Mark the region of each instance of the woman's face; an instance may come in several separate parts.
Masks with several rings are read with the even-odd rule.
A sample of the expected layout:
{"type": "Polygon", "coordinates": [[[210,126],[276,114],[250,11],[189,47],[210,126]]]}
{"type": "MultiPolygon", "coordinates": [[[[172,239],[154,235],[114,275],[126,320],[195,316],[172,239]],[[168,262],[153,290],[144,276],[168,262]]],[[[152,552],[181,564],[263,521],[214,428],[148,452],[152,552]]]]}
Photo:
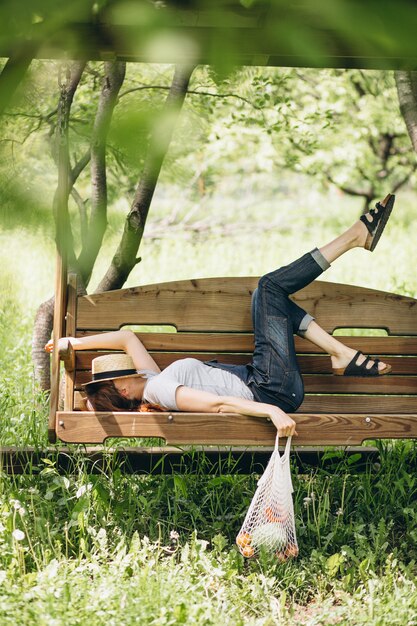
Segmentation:
{"type": "Polygon", "coordinates": [[[133,400],[138,399],[138,384],[137,385],[139,379],[136,377],[129,378],[117,379],[113,381],[115,387],[121,396],[129,400],[133,400]]]}

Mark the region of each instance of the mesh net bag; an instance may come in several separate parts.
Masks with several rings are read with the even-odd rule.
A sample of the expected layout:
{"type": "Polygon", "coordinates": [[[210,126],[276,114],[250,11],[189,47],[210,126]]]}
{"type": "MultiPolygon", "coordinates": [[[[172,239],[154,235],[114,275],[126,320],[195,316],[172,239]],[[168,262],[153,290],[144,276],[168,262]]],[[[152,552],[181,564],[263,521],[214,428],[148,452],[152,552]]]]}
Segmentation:
{"type": "Polygon", "coordinates": [[[256,556],[262,550],[275,554],[279,560],[284,561],[299,554],[295,530],[294,515],[292,496],[293,490],[290,471],[289,455],[291,443],[291,437],[288,438],[283,455],[279,453],[277,436],[274,450],[264,473],[258,482],[257,488],[241,528],[236,538],[236,542],[242,555],[246,557],[256,556]]]}

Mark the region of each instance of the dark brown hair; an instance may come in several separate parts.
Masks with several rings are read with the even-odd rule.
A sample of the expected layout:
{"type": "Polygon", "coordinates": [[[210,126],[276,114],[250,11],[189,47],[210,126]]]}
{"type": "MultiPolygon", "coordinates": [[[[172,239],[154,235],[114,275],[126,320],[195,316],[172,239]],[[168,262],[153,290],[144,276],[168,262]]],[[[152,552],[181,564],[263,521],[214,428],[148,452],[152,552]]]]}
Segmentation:
{"type": "Polygon", "coordinates": [[[139,401],[140,400],[128,400],[119,393],[112,380],[103,381],[88,385],[85,389],[88,400],[96,412],[97,411],[111,412],[118,411],[138,411],[143,412],[164,411],[164,409],[158,405],[139,401]]]}
{"type": "Polygon", "coordinates": [[[88,399],[95,411],[137,411],[140,403],[138,400],[128,400],[121,395],[115,386],[113,380],[107,380],[88,385],[85,389],[88,399]]]}

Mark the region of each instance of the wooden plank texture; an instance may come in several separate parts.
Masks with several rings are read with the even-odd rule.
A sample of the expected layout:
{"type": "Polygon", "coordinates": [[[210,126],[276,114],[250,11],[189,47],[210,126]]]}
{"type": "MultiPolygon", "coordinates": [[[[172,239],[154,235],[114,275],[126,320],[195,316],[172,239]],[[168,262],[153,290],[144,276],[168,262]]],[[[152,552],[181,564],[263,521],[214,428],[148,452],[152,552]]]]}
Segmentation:
{"type": "MultiPolygon", "coordinates": [[[[251,354],[254,347],[253,334],[235,333],[218,333],[202,332],[198,333],[176,332],[165,332],[161,333],[151,332],[135,332],[137,336],[148,350],[154,352],[185,352],[232,353],[241,352],[251,354]]],[[[338,336],[337,339],[347,346],[375,356],[382,355],[417,355],[417,337],[373,336],[338,336]]],[[[323,354],[323,350],[309,341],[295,336],[296,353],[323,354]]],[[[81,337],[93,334],[93,331],[81,331],[76,334],[81,337]]]]}
{"type": "MultiPolygon", "coordinates": [[[[303,412],[309,411],[317,413],[328,412],[336,412],[343,408],[343,410],[358,414],[365,412],[370,413],[384,411],[385,413],[398,412],[408,413],[411,415],[417,413],[417,399],[415,395],[411,396],[388,396],[366,395],[349,396],[343,395],[326,395],[306,395],[303,403],[298,411],[303,412]]],[[[75,391],[74,396],[74,410],[85,410],[85,404],[79,391],[75,391]]]]}
{"type": "MultiPolygon", "coordinates": [[[[152,413],[121,413],[57,412],[57,435],[63,442],[94,443],[102,443],[107,437],[156,437],[164,439],[168,444],[259,445],[273,445],[277,429],[270,422],[253,417],[230,414],[152,413]]],[[[367,439],[382,438],[417,438],[417,415],[391,414],[353,415],[348,413],[320,414],[293,414],[297,424],[298,436],[293,440],[296,445],[357,445],[367,439]]]]}
{"type": "MultiPolygon", "coordinates": [[[[417,394],[417,376],[396,376],[390,375],[373,378],[344,377],[334,376],[330,374],[324,375],[304,374],[303,377],[306,393],[335,394],[350,394],[355,393],[368,394],[405,394],[410,395],[417,394]]],[[[91,372],[88,370],[81,370],[76,373],[75,384],[76,389],[80,389],[82,384],[91,380],[91,372]]]]}
{"type": "MultiPolygon", "coordinates": [[[[124,289],[79,297],[77,329],[82,330],[116,330],[125,324],[137,324],[174,325],[179,331],[252,331],[250,308],[251,296],[259,280],[255,277],[234,277],[230,278],[213,278],[179,281],[124,289]]],[[[341,327],[384,328],[391,334],[406,335],[417,335],[417,301],[407,297],[366,288],[322,281],[316,281],[294,294],[293,299],[315,317],[317,321],[329,332],[341,327]]]]}
{"type": "Polygon", "coordinates": [[[417,400],[415,396],[347,396],[307,395],[297,412],[332,413],[336,413],[341,411],[354,414],[373,413],[401,413],[413,415],[417,413],[417,400]]]}
{"type": "MultiPolygon", "coordinates": [[[[302,355],[298,357],[298,361],[301,371],[304,373],[331,374],[331,362],[329,356],[308,356],[302,355]]],[[[417,357],[393,357],[389,356],[385,357],[381,356],[381,360],[392,366],[392,372],[387,376],[391,377],[394,375],[417,375],[417,357]]]]}
{"type": "Polygon", "coordinates": [[[55,278],[55,290],[54,313],[53,331],[54,349],[52,354],[51,375],[51,383],[50,402],[48,426],[48,440],[52,443],[56,442],[55,421],[55,415],[58,408],[59,400],[60,378],[60,359],[57,347],[58,339],[63,336],[65,318],[67,289],[66,285],[67,271],[67,264],[65,254],[61,255],[57,247],[55,278]]]}
{"type": "MultiPolygon", "coordinates": [[[[76,328],[77,287],[77,275],[71,272],[68,276],[67,297],[66,329],[66,336],[74,336],[76,328]]],[[[74,405],[75,370],[70,368],[65,368],[65,387],[64,410],[69,411],[73,411],[74,405]]]]}
{"type": "Polygon", "coordinates": [[[320,375],[308,374],[303,376],[305,391],[306,393],[335,394],[349,394],[353,393],[370,394],[406,394],[410,395],[417,394],[417,376],[408,376],[388,375],[372,378],[348,377],[328,375],[320,375]]]}
{"type": "MultiPolygon", "coordinates": [[[[164,353],[151,351],[150,353],[157,363],[160,368],[163,369],[178,359],[191,357],[203,361],[217,359],[220,363],[239,364],[248,364],[251,360],[251,354],[193,353],[189,354],[179,353],[164,353]]],[[[303,355],[298,357],[301,372],[307,374],[332,374],[331,363],[329,356],[303,355]]],[[[380,357],[383,361],[392,366],[392,372],[389,376],[396,375],[417,375],[417,357],[411,357],[403,358],[401,357],[380,357]]],[[[91,370],[91,360],[97,356],[109,353],[103,352],[85,352],[78,351],[76,354],[76,362],[78,370],[91,370]]]]}

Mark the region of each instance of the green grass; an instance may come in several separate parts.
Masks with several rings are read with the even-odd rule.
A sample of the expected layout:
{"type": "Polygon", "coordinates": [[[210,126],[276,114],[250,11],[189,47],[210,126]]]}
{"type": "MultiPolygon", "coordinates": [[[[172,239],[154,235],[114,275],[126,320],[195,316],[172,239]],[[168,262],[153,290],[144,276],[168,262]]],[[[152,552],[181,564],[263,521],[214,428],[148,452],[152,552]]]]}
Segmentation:
{"type": "MultiPolygon", "coordinates": [[[[197,473],[168,476],[125,476],[113,462],[102,474],[90,475],[80,453],[74,474],[59,475],[53,462],[45,461],[26,476],[8,476],[0,471],[0,620],[2,624],[46,625],[181,624],[215,625],[336,624],[406,625],[417,622],[417,507],[416,446],[411,442],[380,443],[381,460],[358,475],[341,455],[333,454],[333,466],[303,475],[293,471],[295,508],[300,558],[283,565],[268,557],[244,562],[233,542],[255,489],[257,476],[206,475],[203,461],[197,473]]],[[[198,276],[261,274],[332,237],[357,216],[357,204],[343,198],[340,215],[334,215],[337,196],[319,197],[313,190],[305,195],[293,188],[291,195],[252,199],[257,211],[243,216],[223,198],[213,199],[214,216],[236,227],[227,237],[217,234],[189,238],[186,234],[145,241],[141,254],[144,259],[129,280],[129,285],[198,276]],[[282,224],[265,231],[273,214],[282,224]]],[[[1,233],[0,322],[0,444],[46,446],[47,399],[33,386],[30,354],[31,330],[34,312],[41,301],[50,296],[53,283],[53,243],[40,231],[33,233],[24,230],[1,233]]],[[[403,196],[388,231],[373,255],[357,250],[333,266],[325,278],[417,296],[416,252],[410,227],[417,213],[411,194],[403,196]]],[[[115,233],[107,238],[107,250],[114,248],[117,238],[115,233]]],[[[97,280],[109,259],[100,258],[97,280]]],[[[157,200],[156,212],[164,210],[164,199],[157,200]]]]}

